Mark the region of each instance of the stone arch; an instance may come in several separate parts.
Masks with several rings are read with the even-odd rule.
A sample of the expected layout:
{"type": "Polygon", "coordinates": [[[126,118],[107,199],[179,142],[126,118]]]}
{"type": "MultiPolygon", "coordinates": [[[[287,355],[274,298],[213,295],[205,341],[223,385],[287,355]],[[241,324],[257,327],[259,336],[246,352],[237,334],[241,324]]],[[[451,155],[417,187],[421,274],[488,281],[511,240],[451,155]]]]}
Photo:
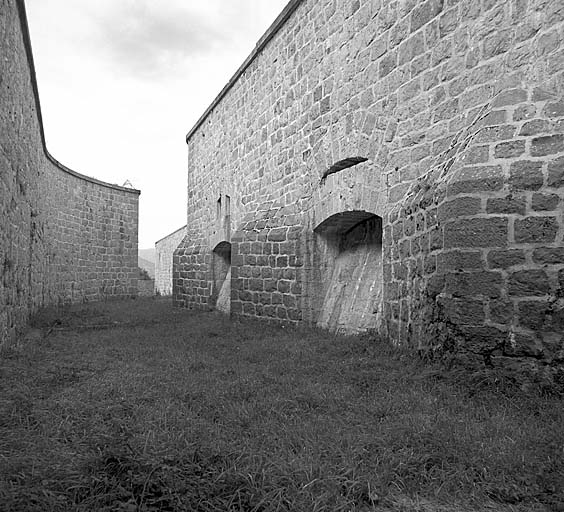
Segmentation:
{"type": "Polygon", "coordinates": [[[231,294],[231,242],[224,240],[215,245],[212,251],[212,284],[211,301],[215,306],[216,309],[226,314],[230,314],[231,294]]]}

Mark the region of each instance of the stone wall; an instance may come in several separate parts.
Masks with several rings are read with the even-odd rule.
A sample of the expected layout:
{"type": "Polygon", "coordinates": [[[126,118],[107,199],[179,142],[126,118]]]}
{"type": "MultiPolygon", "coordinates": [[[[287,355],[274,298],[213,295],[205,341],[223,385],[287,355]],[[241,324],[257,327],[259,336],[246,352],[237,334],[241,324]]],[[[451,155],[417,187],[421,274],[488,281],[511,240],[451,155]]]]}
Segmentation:
{"type": "Polygon", "coordinates": [[[24,329],[30,315],[42,306],[102,299],[111,296],[129,296],[137,293],[137,261],[138,191],[112,185],[78,174],[56,161],[46,150],[31,48],[23,0],[0,0],[0,47],[2,51],[0,62],[0,170],[0,207],[2,222],[0,226],[0,266],[1,270],[0,315],[0,346],[10,343],[24,329]]]}
{"type": "Polygon", "coordinates": [[[138,295],[142,297],[147,297],[155,295],[155,279],[138,279],[138,295]]]}
{"type": "Polygon", "coordinates": [[[230,243],[231,313],[295,322],[305,321],[346,333],[375,329],[398,344],[480,368],[502,366],[530,378],[551,382],[563,378],[564,173],[564,4],[558,0],[431,0],[421,1],[293,0],[188,135],[188,208],[186,237],[175,253],[174,299],[177,306],[207,308],[215,306],[221,286],[214,277],[216,249],[230,243]]]}
{"type": "Polygon", "coordinates": [[[186,226],[183,226],[155,243],[155,292],[161,295],[172,295],[172,290],[173,254],[176,249],[184,237],[186,226]]]}
{"type": "Polygon", "coordinates": [[[504,91],[482,106],[465,129],[458,133],[439,164],[409,189],[407,196],[390,211],[387,237],[389,241],[385,279],[390,283],[385,293],[387,331],[393,339],[444,354],[451,353],[471,364],[485,363],[489,367],[511,367],[519,373],[530,369],[549,373],[564,362],[564,263],[563,224],[564,198],[564,103],[563,95],[533,86],[526,89],[519,87],[504,91]]]}

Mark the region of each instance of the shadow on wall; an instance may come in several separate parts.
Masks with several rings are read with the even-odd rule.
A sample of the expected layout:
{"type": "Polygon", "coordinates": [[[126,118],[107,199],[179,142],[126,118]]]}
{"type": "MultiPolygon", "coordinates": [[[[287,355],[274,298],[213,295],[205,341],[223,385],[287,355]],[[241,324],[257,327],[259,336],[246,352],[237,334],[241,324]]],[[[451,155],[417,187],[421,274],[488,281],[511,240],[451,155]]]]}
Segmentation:
{"type": "Polygon", "coordinates": [[[374,214],[363,211],[348,211],[331,216],[315,228],[320,257],[318,282],[320,294],[323,300],[317,321],[318,326],[343,334],[352,334],[376,329],[382,294],[382,219],[374,214]]]}

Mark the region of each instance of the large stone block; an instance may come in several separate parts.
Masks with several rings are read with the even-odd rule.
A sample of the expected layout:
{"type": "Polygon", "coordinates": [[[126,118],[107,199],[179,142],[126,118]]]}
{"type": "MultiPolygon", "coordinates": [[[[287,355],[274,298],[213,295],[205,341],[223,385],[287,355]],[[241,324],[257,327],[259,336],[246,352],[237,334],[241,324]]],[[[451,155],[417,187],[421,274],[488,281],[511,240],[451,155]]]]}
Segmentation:
{"type": "Polygon", "coordinates": [[[503,185],[504,178],[504,174],[500,166],[481,166],[477,167],[464,167],[455,173],[449,186],[448,191],[449,195],[454,195],[466,193],[485,192],[500,190],[503,185]]]}
{"type": "Polygon", "coordinates": [[[559,228],[557,218],[553,216],[547,216],[545,217],[528,217],[524,219],[519,219],[515,221],[515,241],[518,243],[543,243],[555,241],[557,233],[559,228]]]}
{"type": "Polygon", "coordinates": [[[481,271],[483,272],[464,272],[450,273],[446,274],[446,285],[445,292],[455,297],[465,298],[481,296],[494,298],[502,296],[504,283],[501,273],[495,272],[481,271]]]}
{"type": "Polygon", "coordinates": [[[543,270],[528,269],[511,273],[508,278],[508,294],[515,296],[538,296],[547,295],[550,291],[550,284],[546,272],[543,270]]]}
{"type": "Polygon", "coordinates": [[[446,224],[444,228],[444,244],[445,248],[485,247],[505,247],[508,243],[508,222],[507,218],[501,217],[490,217],[486,218],[460,219],[446,224]]]}
{"type": "Polygon", "coordinates": [[[530,151],[532,156],[543,156],[550,155],[561,152],[564,152],[564,134],[558,134],[554,135],[546,136],[534,138],[531,143],[531,147],[530,151]]]}
{"type": "Polygon", "coordinates": [[[538,190],[543,184],[543,175],[542,171],[543,163],[538,161],[528,161],[525,160],[512,163],[510,170],[510,183],[513,188],[519,190],[538,190]]]}

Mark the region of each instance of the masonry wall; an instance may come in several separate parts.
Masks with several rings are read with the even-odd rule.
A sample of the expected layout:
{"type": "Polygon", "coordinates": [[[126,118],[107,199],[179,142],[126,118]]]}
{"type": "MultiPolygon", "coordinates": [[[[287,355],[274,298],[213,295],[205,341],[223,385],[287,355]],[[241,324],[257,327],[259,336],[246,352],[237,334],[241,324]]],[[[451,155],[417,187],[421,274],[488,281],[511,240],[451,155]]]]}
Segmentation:
{"type": "Polygon", "coordinates": [[[168,235],[155,243],[155,293],[162,295],[171,295],[172,293],[173,254],[176,249],[184,237],[186,226],[183,227],[168,235]]]}
{"type": "Polygon", "coordinates": [[[236,75],[188,135],[188,196],[187,235],[175,254],[174,291],[176,305],[201,308],[214,307],[213,252],[222,239],[231,244],[231,313],[296,322],[304,321],[349,333],[376,329],[397,344],[479,368],[504,367],[519,378],[557,382],[563,378],[564,190],[564,6],[559,0],[442,0],[412,1],[304,0],[291,2],[236,75]],[[226,194],[231,197],[230,238],[218,235],[217,201],[226,194]]]}
{"type": "Polygon", "coordinates": [[[42,306],[96,300],[113,296],[128,296],[137,294],[137,263],[138,191],[112,185],[78,174],[56,161],[46,150],[29,36],[23,1],[0,0],[0,47],[2,51],[0,62],[0,170],[0,208],[2,221],[0,225],[0,346],[11,343],[25,327],[29,316],[42,306]]]}

